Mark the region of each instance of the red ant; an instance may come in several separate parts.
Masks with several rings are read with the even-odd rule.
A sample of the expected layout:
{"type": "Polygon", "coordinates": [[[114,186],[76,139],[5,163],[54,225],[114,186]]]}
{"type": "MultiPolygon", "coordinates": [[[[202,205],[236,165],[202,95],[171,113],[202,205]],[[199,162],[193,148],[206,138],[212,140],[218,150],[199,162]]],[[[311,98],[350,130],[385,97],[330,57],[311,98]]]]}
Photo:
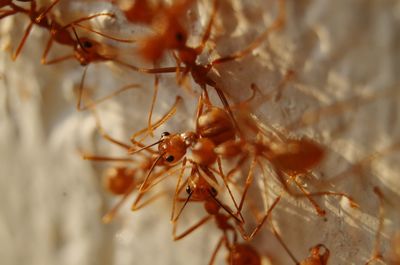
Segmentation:
{"type": "MultiPolygon", "coordinates": [[[[240,162],[229,172],[228,177],[241,168],[242,164],[248,157],[252,157],[249,171],[243,192],[244,195],[239,205],[239,211],[242,209],[245,198],[249,188],[253,181],[254,168],[257,164],[264,173],[264,167],[261,162],[261,158],[267,160],[273,167],[280,182],[285,190],[291,195],[297,197],[306,197],[312,204],[319,215],[325,215],[325,213],[314,200],[311,196],[319,196],[328,195],[345,197],[349,199],[352,207],[357,207],[352,198],[343,193],[329,191],[310,193],[298,182],[297,177],[303,175],[307,175],[314,168],[320,164],[325,154],[324,149],[317,143],[307,138],[297,139],[288,139],[276,131],[272,134],[266,130],[264,126],[255,116],[243,111],[247,103],[255,97],[256,86],[252,85],[253,95],[247,100],[239,104],[241,112],[240,120],[245,132],[254,131],[257,135],[252,139],[235,138],[235,131],[232,123],[226,114],[224,120],[221,116],[224,110],[217,108],[208,106],[203,115],[201,106],[198,111],[200,113],[197,124],[199,134],[203,137],[209,138],[215,142],[217,146],[213,150],[218,157],[227,159],[231,158],[238,157],[240,162]],[[297,194],[291,191],[287,183],[287,176],[299,188],[302,194],[297,194]],[[219,137],[223,137],[221,142],[219,137]]],[[[238,106],[232,106],[233,110],[238,106]]]]}
{"type": "MultiPolygon", "coordinates": [[[[71,22],[66,25],[62,25],[47,16],[51,10],[60,0],[53,1],[49,7],[36,10],[36,2],[32,0],[30,9],[27,10],[11,3],[9,4],[15,13],[24,13],[28,15],[31,21],[27,28],[21,41],[13,56],[14,61],[21,51],[33,25],[37,25],[46,29],[52,34],[45,48],[41,61],[42,64],[54,64],[71,59],[76,59],[82,66],[86,66],[92,63],[96,62],[113,61],[118,63],[116,48],[106,45],[92,39],[79,37],[76,32],[75,27],[79,27],[107,38],[121,42],[133,42],[130,40],[119,39],[94,30],[88,27],[82,25],[79,23],[101,16],[115,17],[113,13],[99,13],[87,17],[81,18],[71,22]],[[54,42],[72,47],[74,51],[73,54],[64,56],[47,61],[48,54],[54,42]],[[72,29],[73,34],[68,30],[72,29]]],[[[83,88],[83,84],[86,74],[87,68],[85,68],[82,77],[78,92],[77,109],[82,110],[87,109],[89,106],[81,106],[83,88]]],[[[113,96],[125,90],[136,86],[130,86],[119,90],[99,101],[97,103],[113,96]]]]}
{"type": "MultiPolygon", "coordinates": [[[[194,166],[199,167],[205,172],[209,172],[208,177],[215,185],[214,177],[210,176],[211,172],[207,169],[217,161],[220,168],[220,172],[222,173],[221,163],[214,149],[222,143],[234,139],[236,135],[236,131],[229,116],[225,110],[212,106],[205,91],[200,98],[198,106],[196,122],[196,132],[187,132],[179,134],[171,134],[167,132],[162,133],[160,140],[144,148],[147,148],[158,144],[158,155],[162,163],[166,163],[172,166],[182,161],[182,171],[177,186],[178,187],[187,161],[194,166]],[[190,149],[191,157],[187,157],[187,153],[190,149]],[[203,113],[204,104],[208,111],[203,113]]],[[[237,206],[226,180],[223,176],[224,184],[227,188],[232,199],[236,206],[237,206]]],[[[143,187],[147,186],[149,181],[146,177],[142,184],[143,187]]],[[[129,153],[133,154],[142,151],[135,148],[129,153]]],[[[130,139],[134,142],[137,135],[133,135],[130,139]]],[[[144,192],[142,186],[138,191],[144,192]]],[[[173,213],[175,208],[175,202],[174,200],[173,213]]]]}
{"type": "Polygon", "coordinates": [[[92,19],[99,16],[113,16],[113,14],[107,13],[102,13],[91,16],[84,18],[79,19],[70,23],[67,25],[63,26],[59,24],[53,19],[48,18],[47,15],[51,10],[60,0],[56,0],[52,2],[50,6],[46,8],[36,9],[36,0],[32,0],[30,1],[26,1],[31,3],[29,10],[23,8],[10,2],[8,5],[12,8],[12,12],[17,13],[22,13],[28,15],[31,21],[27,27],[21,41],[12,57],[13,60],[16,60],[24,45],[33,25],[37,25],[38,26],[46,29],[50,32],[52,36],[45,50],[44,54],[42,58],[42,63],[46,65],[46,56],[51,46],[51,42],[54,40],[61,44],[70,46],[75,47],[77,42],[72,36],[68,30],[68,29],[74,25],[84,21],[92,19]]]}
{"type": "MultiPolygon", "coordinates": [[[[216,17],[218,1],[214,0],[211,15],[202,38],[200,45],[195,48],[190,47],[186,44],[188,34],[178,19],[175,15],[166,16],[167,22],[165,24],[167,25],[161,33],[144,40],[141,48],[139,48],[139,54],[153,62],[160,60],[164,50],[177,50],[175,55],[178,65],[177,67],[170,67],[150,69],[139,68],[135,66],[127,64],[127,66],[136,71],[153,74],[177,72],[182,74],[181,80],[190,73],[195,83],[199,85],[204,92],[208,86],[214,88],[218,95],[224,107],[228,112],[236,127],[239,127],[236,122],[231,110],[224,92],[217,85],[215,81],[207,75],[215,65],[227,62],[241,58],[245,56],[262,44],[271,32],[278,29],[283,26],[285,14],[285,0],[279,0],[279,9],[278,14],[274,22],[255,40],[246,48],[231,55],[221,57],[205,65],[200,64],[196,61],[202,53],[209,38],[211,33],[211,28],[216,17]],[[160,42],[163,46],[160,49],[160,42]],[[180,67],[182,62],[184,67],[180,67]]],[[[185,8],[177,9],[183,12],[192,1],[187,0],[182,2],[185,8]]],[[[170,14],[175,14],[172,10],[170,14]]],[[[174,10],[175,6],[170,7],[174,10]]]]}
{"type": "MultiPolygon", "coordinates": [[[[255,265],[260,264],[260,256],[254,248],[247,244],[242,243],[242,244],[237,243],[237,231],[247,241],[249,241],[257,234],[280,200],[280,196],[277,197],[251,233],[247,234],[244,230],[241,220],[236,217],[232,211],[217,198],[218,192],[202,175],[196,164],[194,165],[188,181],[188,185],[186,189],[188,196],[178,214],[173,220],[173,237],[174,241],[182,239],[206,223],[213,217],[218,227],[224,233],[213,253],[209,264],[213,264],[216,256],[224,241],[229,251],[229,260],[230,264],[247,264],[255,265]],[[186,205],[189,201],[204,202],[204,207],[207,213],[208,214],[195,224],[180,234],[176,236],[177,225],[177,221],[186,205]],[[228,244],[228,232],[233,232],[233,244],[228,244]],[[229,214],[220,213],[221,208],[229,214]],[[235,219],[235,224],[230,223],[231,218],[235,219]]],[[[174,201],[179,200],[183,200],[178,197],[179,190],[178,188],[174,201]]],[[[208,171],[207,176],[213,176],[208,171]]]]}

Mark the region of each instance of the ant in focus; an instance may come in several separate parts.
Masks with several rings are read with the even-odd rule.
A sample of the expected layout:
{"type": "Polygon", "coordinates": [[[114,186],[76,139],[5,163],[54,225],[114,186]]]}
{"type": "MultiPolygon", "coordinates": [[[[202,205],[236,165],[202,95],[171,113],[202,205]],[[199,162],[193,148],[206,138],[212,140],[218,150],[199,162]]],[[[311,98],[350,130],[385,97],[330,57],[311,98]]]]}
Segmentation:
{"type": "MultiPolygon", "coordinates": [[[[146,179],[152,172],[154,178],[161,180],[174,173],[169,165],[163,164],[163,168],[154,174],[153,170],[156,164],[160,166],[159,159],[153,151],[142,147],[144,147],[141,143],[136,142],[137,146],[146,150],[148,154],[143,156],[141,160],[139,159],[134,160],[130,157],[115,157],[86,154],[82,154],[83,160],[90,160],[100,162],[116,162],[124,164],[128,163],[134,166],[118,166],[109,168],[106,172],[105,183],[106,189],[115,196],[122,196],[117,204],[103,216],[103,223],[110,223],[121,206],[128,198],[139,186],[142,187],[141,182],[142,177],[147,174],[146,179]]],[[[122,148],[126,151],[131,150],[132,146],[126,144],[114,138],[104,131],[97,113],[93,106],[91,109],[93,112],[96,122],[97,129],[103,139],[122,148]]],[[[172,107],[158,122],[154,124],[154,128],[158,127],[166,121],[175,113],[177,105],[180,103],[181,99],[178,97],[175,103],[172,107]]],[[[165,194],[165,192],[161,192],[148,199],[139,206],[137,201],[134,204],[136,210],[140,209],[148,205],[160,197],[165,194]]],[[[144,187],[145,190],[151,188],[159,182],[157,182],[144,187]]],[[[142,130],[137,134],[142,134],[142,132],[146,132],[146,130],[142,130]]]]}

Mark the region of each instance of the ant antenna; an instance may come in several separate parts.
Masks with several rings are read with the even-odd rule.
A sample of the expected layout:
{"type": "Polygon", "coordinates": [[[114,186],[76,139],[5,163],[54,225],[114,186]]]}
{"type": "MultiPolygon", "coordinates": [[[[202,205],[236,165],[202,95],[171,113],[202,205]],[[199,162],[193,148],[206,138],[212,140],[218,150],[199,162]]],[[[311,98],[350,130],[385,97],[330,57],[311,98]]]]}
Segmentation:
{"type": "Polygon", "coordinates": [[[162,142],[164,140],[162,139],[158,141],[149,145],[143,147],[137,150],[133,150],[134,147],[132,147],[128,150],[128,154],[132,155],[134,154],[142,151],[158,144],[162,142]]]}

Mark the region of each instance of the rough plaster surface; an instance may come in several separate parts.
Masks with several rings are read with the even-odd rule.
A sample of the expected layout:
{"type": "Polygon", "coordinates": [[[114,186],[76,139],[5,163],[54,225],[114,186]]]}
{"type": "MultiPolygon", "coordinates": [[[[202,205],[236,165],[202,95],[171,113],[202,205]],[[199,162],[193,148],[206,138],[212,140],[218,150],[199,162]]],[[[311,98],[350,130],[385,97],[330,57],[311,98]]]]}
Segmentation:
{"type": "MultiPolygon", "coordinates": [[[[27,21],[25,17],[18,16],[1,20],[0,87],[0,142],[1,146],[0,203],[0,263],[8,265],[21,264],[207,264],[219,236],[211,223],[179,242],[171,242],[170,199],[166,199],[136,213],[131,213],[127,204],[111,225],[102,225],[101,216],[115,202],[102,190],[101,175],[104,168],[81,159],[78,150],[106,155],[123,155],[123,151],[97,137],[93,116],[88,112],[76,112],[73,91],[78,84],[83,70],[76,62],[67,62],[52,66],[40,66],[40,57],[49,34],[35,26],[17,62],[11,62],[10,55],[21,37],[27,21]]],[[[398,1],[324,0],[319,1],[287,0],[287,23],[282,30],[271,35],[268,42],[249,56],[240,61],[218,66],[213,75],[219,84],[237,101],[250,95],[249,85],[255,82],[265,94],[275,89],[288,69],[295,71],[295,78],[284,88],[280,101],[270,100],[253,110],[265,124],[283,129],[311,109],[321,113],[331,105],[348,102],[336,112],[321,117],[320,122],[288,131],[290,136],[309,136],[326,146],[327,158],[314,174],[323,180],[339,174],[367,155],[398,142],[400,133],[399,102],[399,59],[400,5],[398,1]],[[366,100],[370,95],[377,96],[371,100],[366,100]]],[[[319,243],[325,243],[332,253],[330,264],[364,264],[372,251],[378,220],[379,204],[372,187],[377,186],[385,193],[385,218],[382,244],[384,256],[389,257],[391,235],[399,229],[399,153],[395,151],[366,166],[360,172],[335,183],[329,183],[322,188],[349,193],[360,205],[359,209],[350,208],[346,200],[331,197],[316,199],[327,212],[326,218],[318,217],[306,201],[285,196],[273,215],[273,222],[298,259],[307,257],[309,247],[319,243]]],[[[107,63],[89,67],[86,83],[98,96],[127,83],[140,83],[144,88],[130,91],[103,104],[99,109],[104,128],[115,137],[126,140],[132,132],[145,126],[151,96],[152,78],[107,63]]],[[[211,57],[226,54],[245,46],[270,24],[276,12],[276,1],[235,1],[221,1],[211,57]]],[[[186,97],[175,118],[162,129],[176,132],[193,128],[194,98],[175,86],[174,76],[163,76],[155,116],[159,116],[169,108],[178,94],[186,97]]],[[[263,255],[270,255],[279,265],[292,263],[266,227],[252,243],[263,255]]],[[[78,10],[94,12],[114,8],[108,4],[91,1],[63,1],[54,12],[66,22],[78,10]]],[[[130,26],[119,15],[116,21],[95,21],[92,25],[123,37],[143,33],[143,28],[130,26]]],[[[209,7],[205,1],[192,9],[190,27],[196,37],[208,19],[209,7]]],[[[272,177],[257,181],[269,199],[280,193],[280,187],[272,177]]],[[[123,58],[139,63],[130,46],[118,44],[123,58]]],[[[200,210],[185,218],[192,223],[205,213],[200,210]]],[[[52,52],[61,55],[70,51],[57,45],[52,52]]],[[[221,252],[218,264],[222,263],[225,253],[221,252]]]]}

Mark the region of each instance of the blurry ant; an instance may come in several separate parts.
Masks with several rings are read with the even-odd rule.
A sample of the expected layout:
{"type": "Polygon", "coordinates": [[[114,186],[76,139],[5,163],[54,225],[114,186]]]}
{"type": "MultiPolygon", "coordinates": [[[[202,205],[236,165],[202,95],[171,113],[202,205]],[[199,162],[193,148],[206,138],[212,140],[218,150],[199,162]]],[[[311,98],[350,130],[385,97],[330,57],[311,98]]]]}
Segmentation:
{"type": "MultiPolygon", "coordinates": [[[[279,9],[277,17],[274,21],[263,33],[244,49],[233,54],[219,58],[205,65],[197,63],[197,59],[202,53],[211,34],[211,29],[217,13],[218,0],[213,0],[212,9],[210,19],[207,25],[200,44],[195,48],[187,46],[188,33],[178,19],[174,12],[170,13],[174,15],[166,16],[167,22],[164,23],[169,26],[164,27],[162,33],[144,40],[141,48],[139,48],[139,54],[146,58],[152,62],[158,61],[163,54],[163,50],[175,50],[174,56],[178,66],[161,68],[149,69],[139,68],[135,66],[127,64],[127,66],[136,71],[152,74],[169,73],[176,72],[182,76],[177,75],[178,83],[181,84],[184,78],[190,73],[194,82],[198,84],[203,91],[207,90],[207,86],[213,87],[217,93],[224,107],[228,112],[238,130],[239,127],[235,120],[224,92],[217,85],[215,81],[207,75],[215,65],[239,59],[245,56],[262,44],[272,31],[277,30],[283,26],[285,19],[285,0],[279,0],[279,9]],[[160,49],[160,42],[163,45],[160,49]]],[[[188,6],[192,2],[191,0],[182,1],[183,8],[177,10],[184,12],[188,6]]],[[[176,7],[172,5],[171,9],[176,7]]]]}
{"type": "Polygon", "coordinates": [[[41,60],[42,64],[53,64],[68,59],[75,58],[83,65],[87,65],[90,61],[102,60],[106,59],[98,55],[97,58],[93,52],[95,46],[99,46],[99,44],[89,40],[81,40],[81,43],[73,37],[68,29],[71,28],[74,30],[74,26],[80,27],[92,32],[96,33],[104,37],[121,42],[132,42],[132,40],[119,39],[99,32],[87,27],[80,25],[79,23],[96,18],[96,17],[103,16],[114,17],[115,15],[111,13],[99,13],[87,17],[81,18],[71,22],[66,25],[61,25],[54,20],[54,18],[50,18],[47,16],[52,9],[58,4],[60,0],[55,0],[46,8],[37,9],[35,0],[25,1],[31,3],[29,10],[23,8],[10,2],[6,4],[13,9],[9,12],[18,13],[22,13],[28,15],[31,21],[27,27],[21,41],[12,57],[13,60],[16,60],[22,49],[28,37],[33,25],[36,25],[46,29],[51,33],[51,37],[47,44],[41,60]],[[52,45],[53,41],[63,45],[65,45],[73,47],[75,51],[75,56],[67,56],[47,62],[47,55],[52,45]],[[81,52],[90,53],[90,55],[85,55],[81,52]]]}
{"type": "MultiPolygon", "coordinates": [[[[198,120],[199,131],[204,136],[217,140],[216,138],[206,133],[209,129],[210,132],[217,132],[225,137],[224,141],[217,143],[219,144],[214,150],[218,157],[227,159],[239,157],[239,162],[228,174],[229,177],[236,171],[240,169],[244,161],[251,157],[250,167],[244,186],[242,199],[239,205],[239,211],[242,209],[248,190],[253,181],[253,174],[256,164],[263,172],[265,171],[261,159],[266,160],[273,168],[279,181],[287,192],[294,197],[306,197],[314,207],[320,216],[325,215],[325,211],[318,205],[312,197],[325,195],[346,197],[349,200],[352,207],[357,207],[357,204],[353,201],[351,197],[343,193],[327,191],[310,193],[298,182],[297,177],[309,174],[311,170],[320,164],[325,155],[325,151],[320,145],[308,138],[294,139],[289,139],[275,130],[272,134],[266,130],[262,123],[258,120],[256,116],[242,110],[240,120],[245,132],[253,131],[257,134],[253,139],[235,138],[234,130],[224,130],[228,123],[221,120],[216,120],[217,113],[211,113],[216,109],[208,108],[206,117],[201,116],[198,120]],[[288,185],[287,181],[293,181],[302,193],[299,194],[292,192],[288,185]],[[229,137],[229,132],[233,133],[229,137]]],[[[253,95],[239,107],[241,107],[255,96],[255,87],[252,85],[253,95]]]]}
{"type": "MultiPolygon", "coordinates": [[[[122,197],[118,203],[109,211],[103,216],[103,222],[107,223],[111,222],[117,212],[122,205],[133,191],[139,187],[141,178],[146,172],[152,172],[159,159],[157,157],[155,153],[149,149],[147,149],[148,155],[143,155],[143,160],[140,162],[129,157],[116,157],[82,154],[83,159],[101,162],[108,162],[131,163],[135,164],[134,168],[126,166],[119,166],[110,168],[107,172],[105,186],[108,191],[115,195],[122,195],[122,197]]],[[[96,122],[97,130],[104,139],[126,150],[130,150],[133,147],[115,139],[104,131],[97,113],[93,105],[92,109],[96,122]]],[[[175,113],[177,105],[181,102],[181,98],[178,97],[175,103],[172,107],[157,123],[153,125],[155,129],[171,117],[175,113]]],[[[173,173],[168,165],[163,165],[163,169],[154,174],[154,178],[162,180],[173,173]]],[[[140,209],[150,204],[165,193],[158,193],[139,205],[135,203],[136,210],[140,209]]],[[[136,145],[140,148],[144,148],[141,143],[136,142],[136,145]]],[[[149,189],[158,182],[151,185],[144,187],[149,189]]]]}

